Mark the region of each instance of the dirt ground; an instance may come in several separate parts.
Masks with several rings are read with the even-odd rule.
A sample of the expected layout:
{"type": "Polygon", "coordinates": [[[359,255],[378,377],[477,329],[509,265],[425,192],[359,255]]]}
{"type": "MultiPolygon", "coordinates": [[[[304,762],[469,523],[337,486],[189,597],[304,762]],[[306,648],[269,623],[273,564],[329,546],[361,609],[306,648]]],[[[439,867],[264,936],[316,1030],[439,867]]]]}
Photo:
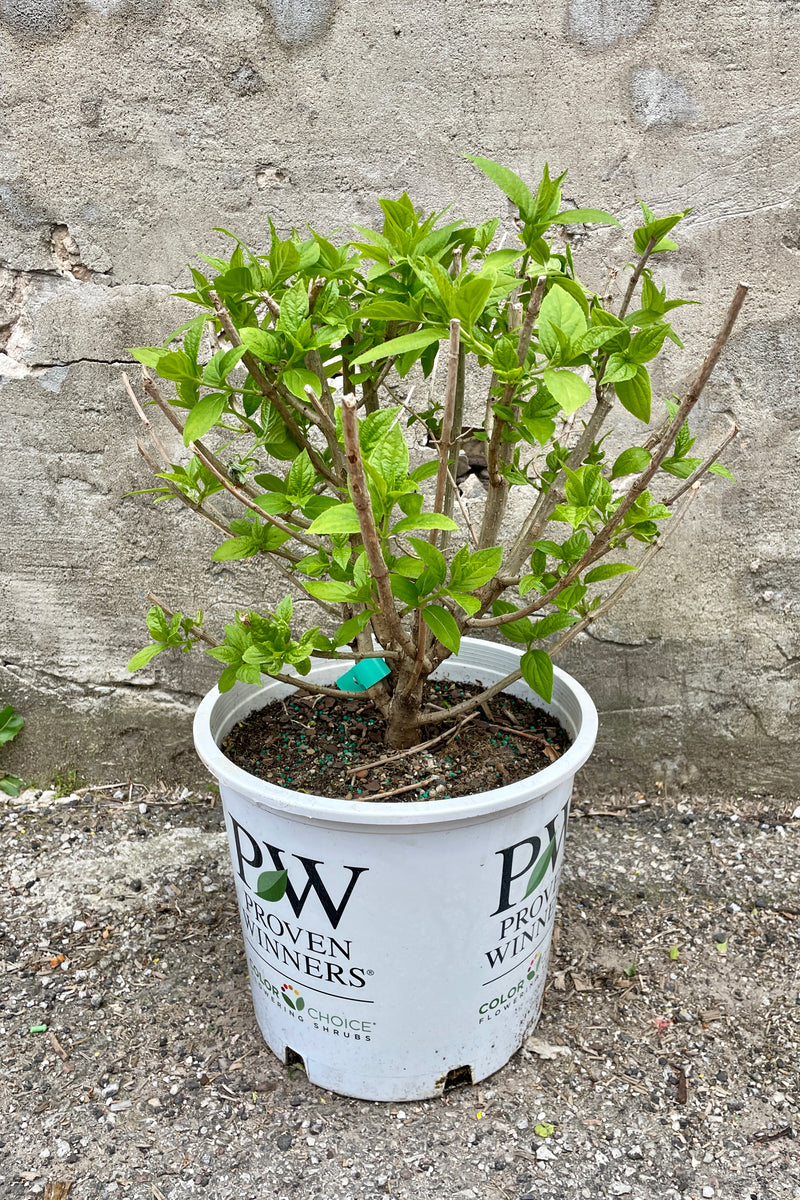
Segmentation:
{"type": "Polygon", "coordinates": [[[174,794],[124,782],[67,795],[31,792],[3,804],[0,1028],[0,1198],[167,1200],[358,1200],[378,1194],[409,1200],[548,1200],[624,1196],[637,1200],[800,1200],[800,859],[800,803],[751,798],[578,795],[570,828],[555,945],[543,1018],[524,1048],[491,1080],[430,1101],[398,1105],[344,1099],[311,1086],[299,1068],[285,1069],[264,1046],[253,1019],[219,801],[211,794],[174,794]]]}

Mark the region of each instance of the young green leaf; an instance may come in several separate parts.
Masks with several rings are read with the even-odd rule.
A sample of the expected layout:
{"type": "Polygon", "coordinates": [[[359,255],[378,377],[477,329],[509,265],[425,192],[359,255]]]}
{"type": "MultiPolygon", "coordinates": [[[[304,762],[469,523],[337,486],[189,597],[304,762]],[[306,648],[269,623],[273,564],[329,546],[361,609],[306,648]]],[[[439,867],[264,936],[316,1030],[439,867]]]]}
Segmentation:
{"type": "Polygon", "coordinates": [[[565,413],[570,415],[583,405],[589,398],[592,393],[588,383],[578,375],[569,370],[555,370],[547,368],[543,373],[544,381],[547,390],[565,413]]]}
{"type": "Polygon", "coordinates": [[[392,534],[397,534],[419,530],[429,530],[433,529],[454,531],[458,529],[456,522],[443,514],[422,512],[416,516],[406,517],[397,522],[392,528],[392,534]]]}
{"type": "Polygon", "coordinates": [[[599,224],[613,226],[620,226],[620,222],[611,214],[602,210],[591,208],[576,208],[563,211],[551,219],[551,224],[569,225],[574,224],[599,224]]]}
{"type": "Polygon", "coordinates": [[[547,702],[551,702],[553,687],[553,665],[549,655],[543,649],[531,648],[521,657],[520,666],[524,680],[532,690],[547,702]]]}
{"type": "Polygon", "coordinates": [[[153,643],[146,646],[135,654],[129,661],[126,668],[130,672],[135,672],[148,664],[156,654],[166,648],[166,643],[153,643]]]}
{"type": "Polygon", "coordinates": [[[460,645],[460,632],[453,616],[447,609],[436,605],[429,605],[422,609],[422,617],[428,627],[437,639],[448,649],[457,655],[460,645]]]}
{"type": "Polygon", "coordinates": [[[183,433],[184,444],[188,446],[192,442],[204,436],[212,427],[218,423],[227,404],[227,399],[224,394],[216,393],[211,393],[198,402],[188,415],[183,433]]]}
{"type": "Polygon", "coordinates": [[[620,454],[614,462],[611,476],[612,480],[643,471],[649,464],[651,460],[650,452],[643,447],[631,447],[620,454]]]}
{"type": "Polygon", "coordinates": [[[630,564],[618,563],[605,564],[589,571],[584,577],[584,583],[591,584],[603,581],[617,576],[621,574],[637,570],[638,568],[630,564]]]}
{"type": "Polygon", "coordinates": [[[358,533],[360,528],[355,507],[351,502],[343,502],[327,509],[313,521],[307,532],[313,534],[345,534],[358,533]]]}
{"type": "Polygon", "coordinates": [[[651,407],[651,383],[648,371],[643,365],[639,365],[634,376],[629,379],[621,380],[615,383],[615,391],[623,407],[633,415],[646,424],[650,419],[651,407]]]}
{"type": "Polygon", "coordinates": [[[385,342],[363,353],[351,361],[351,366],[358,366],[410,351],[422,350],[433,343],[441,340],[445,335],[445,331],[441,329],[434,330],[428,329],[404,335],[385,342]]]}
{"type": "Polygon", "coordinates": [[[468,155],[464,156],[477,165],[509,198],[517,206],[523,218],[527,218],[533,214],[534,206],[534,198],[530,190],[521,178],[509,169],[491,160],[482,157],[468,155]]]}

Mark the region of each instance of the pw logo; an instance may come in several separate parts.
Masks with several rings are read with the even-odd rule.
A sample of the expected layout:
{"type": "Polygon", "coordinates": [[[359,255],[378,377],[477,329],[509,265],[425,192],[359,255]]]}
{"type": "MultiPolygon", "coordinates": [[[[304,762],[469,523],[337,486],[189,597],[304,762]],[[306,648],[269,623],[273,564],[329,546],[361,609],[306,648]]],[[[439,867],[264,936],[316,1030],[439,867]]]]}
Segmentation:
{"type": "Polygon", "coordinates": [[[299,918],[310,896],[314,894],[333,929],[337,928],[349,902],[358,879],[369,868],[344,866],[343,870],[351,874],[338,903],[331,895],[318,869],[324,866],[324,862],[299,855],[290,855],[299,865],[290,872],[283,860],[284,851],[266,842],[259,843],[235,818],[231,818],[239,878],[262,899],[270,903],[277,902],[285,896],[295,915],[299,918]],[[266,850],[272,869],[262,870],[266,860],[261,846],[266,850]],[[259,872],[253,884],[248,876],[248,869],[259,872]],[[296,882],[299,874],[302,881],[298,888],[296,882]],[[301,868],[305,877],[300,874],[301,868]]]}
{"type": "Polygon", "coordinates": [[[498,907],[492,915],[498,915],[525,900],[541,886],[549,868],[554,874],[566,835],[569,807],[569,799],[561,811],[546,824],[547,842],[538,836],[527,838],[495,853],[502,859],[502,866],[498,907]],[[524,891],[520,892],[521,885],[516,882],[522,880],[526,881],[524,891]]]}

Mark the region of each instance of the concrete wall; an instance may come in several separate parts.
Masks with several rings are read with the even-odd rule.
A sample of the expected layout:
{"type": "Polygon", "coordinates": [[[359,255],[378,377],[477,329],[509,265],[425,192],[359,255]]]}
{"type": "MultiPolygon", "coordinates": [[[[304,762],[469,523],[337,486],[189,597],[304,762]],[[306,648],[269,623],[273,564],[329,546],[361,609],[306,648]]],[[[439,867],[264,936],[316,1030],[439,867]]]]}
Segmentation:
{"type": "MultiPolygon", "coordinates": [[[[188,739],[193,704],[214,673],[198,654],[131,679],[124,663],[140,645],[147,588],[186,608],[201,604],[214,616],[270,581],[256,568],[209,567],[207,535],[179,513],[123,497],[148,479],[133,446],[137,426],[118,382],[125,346],[158,341],[184,318],[181,304],[170,298],[197,249],[214,249],[214,225],[231,226],[254,243],[263,238],[268,212],[278,224],[370,222],[378,197],[409,188],[419,204],[436,205],[455,197],[464,216],[503,210],[491,185],[460,155],[466,151],[500,159],[532,179],[544,163],[571,170],[566,196],[615,210],[631,228],[637,195],[663,210],[695,206],[669,270],[670,287],[707,305],[682,311],[699,357],[704,352],[739,278],[753,285],[745,313],[702,404],[700,422],[715,434],[734,413],[742,434],[727,458],[740,483],[705,490],[671,545],[660,576],[633,589],[631,603],[575,648],[568,663],[599,699],[603,729],[592,777],[604,787],[666,779],[691,787],[790,791],[797,779],[800,648],[798,322],[800,99],[796,70],[798,0],[673,0],[559,0],[548,6],[517,0],[370,0],[173,0],[0,0],[0,405],[4,468],[0,525],[0,694],[26,716],[29,727],[3,762],[38,777],[74,766],[88,776],[197,777],[188,739]]],[[[598,265],[613,252],[617,235],[598,231],[593,252],[598,265]]],[[[692,370],[686,357],[675,363],[677,389],[692,370]]]]}

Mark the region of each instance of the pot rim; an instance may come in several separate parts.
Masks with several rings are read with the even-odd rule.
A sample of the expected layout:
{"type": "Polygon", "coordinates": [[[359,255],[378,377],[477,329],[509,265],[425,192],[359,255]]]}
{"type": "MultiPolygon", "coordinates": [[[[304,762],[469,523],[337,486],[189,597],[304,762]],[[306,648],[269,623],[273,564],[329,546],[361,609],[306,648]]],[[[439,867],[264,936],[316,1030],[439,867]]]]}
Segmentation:
{"type": "MultiPolygon", "coordinates": [[[[221,752],[211,732],[216,706],[232,693],[213,688],[202,700],[194,717],[193,730],[196,750],[202,762],[221,784],[273,812],[315,822],[332,821],[354,826],[402,827],[467,821],[510,809],[530,801],[571,780],[592,752],[598,729],[598,713],[588,692],[570,675],[555,665],[553,699],[549,705],[536,696],[538,705],[564,720],[569,701],[573,710],[569,723],[575,728],[571,747],[556,761],[537,773],[503,787],[456,797],[406,803],[340,799],[292,790],[264,781],[237,766],[221,752]]],[[[460,654],[444,662],[460,662],[480,670],[482,664],[469,662],[469,652],[475,648],[519,660],[523,651],[481,639],[462,638],[460,654]]],[[[260,705],[252,703],[253,696],[276,686],[269,682],[258,687],[234,685],[247,700],[237,707],[228,728],[260,705]]],[[[326,660],[318,660],[321,667],[328,665],[326,660]]]]}

